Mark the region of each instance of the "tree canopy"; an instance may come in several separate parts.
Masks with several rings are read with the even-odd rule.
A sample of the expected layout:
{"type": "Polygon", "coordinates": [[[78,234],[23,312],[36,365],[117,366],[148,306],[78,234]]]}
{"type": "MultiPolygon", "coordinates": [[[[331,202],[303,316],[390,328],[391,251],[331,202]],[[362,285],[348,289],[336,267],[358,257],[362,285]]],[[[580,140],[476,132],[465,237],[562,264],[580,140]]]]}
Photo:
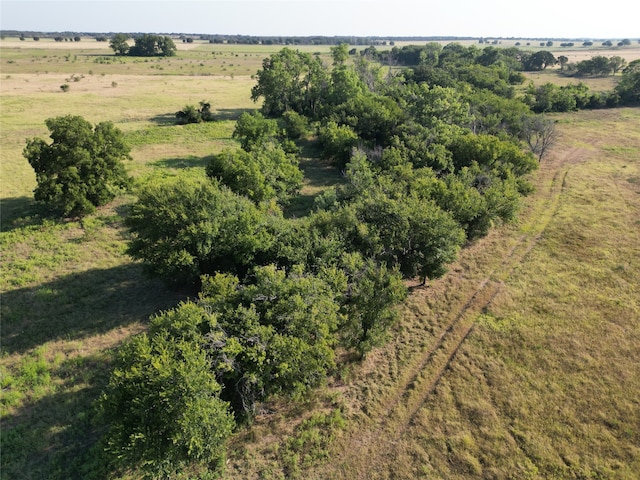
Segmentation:
{"type": "Polygon", "coordinates": [[[127,55],[130,49],[130,45],[128,43],[129,36],[123,33],[119,33],[114,35],[110,42],[110,46],[114,51],[116,55],[127,55]]]}
{"type": "Polygon", "coordinates": [[[90,213],[98,206],[106,204],[114,198],[118,190],[129,186],[130,182],[125,170],[123,160],[128,159],[130,150],[121,131],[110,122],[99,123],[94,127],[82,117],[69,115],[55,118],[49,118],[45,122],[50,132],[52,143],[48,144],[42,139],[37,138],[29,139],[23,153],[35,171],[37,184],[34,194],[36,200],[65,215],[90,213]]]}
{"type": "MultiPolygon", "coordinates": [[[[232,133],[240,148],[226,148],[212,157],[206,169],[207,179],[153,181],[142,188],[126,222],[131,234],[128,253],[156,276],[201,289],[197,300],[157,317],[126,368],[144,372],[150,356],[169,350],[172,368],[205,383],[214,378],[211,414],[225,435],[228,430],[226,407],[238,418],[251,418],[259,404],[273,395],[300,397],[335,372],[339,349],[364,355],[383,340],[397,317],[396,306],[407,297],[406,280],[432,281],[444,275],[462,247],[487,234],[493,225],[515,220],[524,196],[533,190],[529,178],[556,137],[555,123],[537,114],[637,101],[638,70],[633,62],[624,69],[616,92],[607,97],[590,92],[585,85],[515,87],[523,83],[523,69],[541,70],[556,63],[549,52],[526,53],[518,50],[430,44],[382,51],[371,45],[359,55],[340,44],[331,49],[331,67],[316,56],[286,48],[264,59],[250,97],[263,101],[259,112],[241,114],[232,133]],[[286,200],[295,195],[303,180],[296,154],[304,150],[306,163],[326,161],[341,172],[343,179],[316,196],[312,207],[300,218],[286,216],[286,200]],[[207,360],[199,378],[191,370],[191,361],[179,353],[184,344],[207,360]],[[404,68],[382,69],[383,63],[404,68]]],[[[161,392],[174,392],[150,374],[137,385],[143,399],[152,386],[161,392]]],[[[207,438],[203,431],[191,429],[196,446],[207,438]]],[[[222,437],[212,439],[210,455],[221,445],[222,437]]],[[[158,424],[155,429],[164,436],[174,434],[158,424]]],[[[184,449],[175,458],[193,458],[184,449]]],[[[188,404],[181,393],[177,403],[188,404]]],[[[190,418],[200,418],[197,408],[190,418]]]]}
{"type": "Polygon", "coordinates": [[[257,203],[275,198],[282,203],[286,203],[302,186],[303,174],[298,166],[299,162],[295,155],[287,153],[277,142],[270,141],[261,144],[260,148],[256,148],[249,151],[239,149],[233,150],[228,148],[211,158],[205,171],[209,177],[217,179],[236,193],[244,195],[257,203]]]}
{"type": "Polygon", "coordinates": [[[171,37],[152,34],[145,34],[135,37],[133,47],[128,44],[129,35],[120,33],[114,35],[110,42],[110,46],[114,51],[116,55],[124,55],[144,57],[165,56],[174,56],[177,52],[176,46],[171,37]]]}

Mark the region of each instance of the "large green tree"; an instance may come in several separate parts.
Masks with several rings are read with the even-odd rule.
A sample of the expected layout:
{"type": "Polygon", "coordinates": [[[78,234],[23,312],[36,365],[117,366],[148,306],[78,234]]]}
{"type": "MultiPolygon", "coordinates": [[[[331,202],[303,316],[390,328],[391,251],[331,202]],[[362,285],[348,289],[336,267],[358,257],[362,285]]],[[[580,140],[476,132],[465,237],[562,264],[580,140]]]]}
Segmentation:
{"type": "Polygon", "coordinates": [[[617,85],[616,85],[615,90],[616,94],[620,96],[621,103],[625,105],[636,105],[640,104],[640,62],[635,61],[637,63],[631,62],[628,66],[632,68],[626,69],[617,85]]]}
{"type": "Polygon", "coordinates": [[[546,69],[548,66],[552,66],[556,64],[557,60],[551,52],[542,50],[532,54],[528,53],[522,55],[522,64],[525,71],[537,71],[546,69]]]}
{"type": "Polygon", "coordinates": [[[107,427],[104,437],[105,448],[119,466],[127,468],[140,468],[149,478],[172,478],[177,473],[193,468],[194,463],[211,470],[220,470],[224,467],[225,443],[235,425],[228,403],[220,399],[221,387],[216,378],[216,373],[207,354],[205,336],[193,333],[193,329],[205,325],[211,330],[215,325],[215,317],[190,302],[162,315],[153,321],[150,333],[137,336],[118,350],[109,384],[100,400],[99,406],[107,427]]]}
{"type": "Polygon", "coordinates": [[[127,55],[129,51],[130,47],[128,40],[129,36],[123,33],[119,33],[114,35],[114,37],[110,41],[110,46],[114,51],[116,55],[127,55]]]}
{"type": "Polygon", "coordinates": [[[177,49],[174,42],[170,37],[150,34],[145,34],[134,39],[135,43],[133,47],[130,48],[128,54],[132,56],[150,57],[151,56],[172,56],[176,55],[177,49]]]}
{"type": "Polygon", "coordinates": [[[263,60],[263,68],[257,74],[257,84],[251,89],[251,97],[254,102],[264,98],[262,110],[268,116],[279,116],[290,109],[305,115],[314,116],[319,110],[328,85],[328,73],[320,58],[309,54],[285,48],[263,60]]]}
{"type": "Polygon", "coordinates": [[[34,192],[35,200],[46,204],[64,215],[89,213],[99,206],[106,204],[115,197],[117,189],[127,187],[130,182],[125,170],[123,160],[128,159],[130,150],[125,141],[123,133],[110,122],[103,122],[94,126],[80,116],[69,115],[45,120],[53,143],[48,144],[40,138],[29,139],[23,153],[35,171],[37,186],[34,192]]]}

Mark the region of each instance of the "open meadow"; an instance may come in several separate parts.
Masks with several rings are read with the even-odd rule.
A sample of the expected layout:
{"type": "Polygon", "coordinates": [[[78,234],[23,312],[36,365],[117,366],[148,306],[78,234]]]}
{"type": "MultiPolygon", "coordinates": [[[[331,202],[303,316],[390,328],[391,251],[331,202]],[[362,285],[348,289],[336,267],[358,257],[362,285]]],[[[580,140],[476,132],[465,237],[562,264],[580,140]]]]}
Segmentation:
{"type": "MultiPolygon", "coordinates": [[[[241,427],[229,444],[226,478],[390,479],[395,478],[598,478],[635,479],[640,465],[640,108],[622,108],[554,114],[561,137],[534,176],[535,193],[527,197],[517,223],[500,227],[464,249],[448,274],[428,287],[413,289],[385,346],[373,350],[363,362],[345,363],[339,374],[309,400],[292,404],[273,398],[249,427],[241,427]]],[[[162,282],[144,276],[140,265],[124,254],[129,236],[122,219],[134,195],[125,195],[83,219],[53,220],[33,200],[35,174],[22,154],[27,137],[47,138],[46,118],[79,114],[91,122],[111,121],[124,132],[132,151],[126,169],[139,183],[152,176],[201,175],[210,156],[238,143],[231,137],[237,116],[256,107],[249,95],[262,60],[281,46],[179,44],[177,57],[147,59],[114,57],[107,44],[88,40],[67,42],[0,40],[0,200],[1,390],[2,479],[85,479],[101,431],[95,422],[94,404],[108,380],[112,349],[147,327],[149,317],[186,299],[186,293],[169,290],[162,282]],[[204,100],[211,102],[216,122],[176,126],[174,112],[204,100]]],[[[306,178],[301,194],[309,199],[341,180],[340,174],[307,156],[300,161],[306,178]]],[[[546,71],[530,79],[562,83],[569,80],[546,71]]],[[[593,79],[604,91],[612,88],[615,78],[593,79]]],[[[302,47],[327,57],[329,46],[302,47]]],[[[635,45],[628,50],[631,59],[640,58],[640,49],[635,45]]],[[[593,55],[619,55],[594,48],[593,55]]]]}

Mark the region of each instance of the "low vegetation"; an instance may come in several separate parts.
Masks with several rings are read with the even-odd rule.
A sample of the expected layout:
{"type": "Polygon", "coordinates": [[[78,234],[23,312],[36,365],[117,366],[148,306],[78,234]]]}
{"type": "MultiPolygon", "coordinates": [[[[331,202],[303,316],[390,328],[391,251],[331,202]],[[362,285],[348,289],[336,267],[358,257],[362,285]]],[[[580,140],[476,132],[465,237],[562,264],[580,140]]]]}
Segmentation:
{"type": "MultiPolygon", "coordinates": [[[[358,430],[373,438],[390,436],[367,428],[384,414],[368,395],[377,389],[386,396],[392,437],[401,440],[473,330],[485,324],[477,317],[444,327],[443,342],[449,332],[460,334],[440,372],[427,354],[421,366],[436,369],[425,390],[415,377],[416,398],[385,383],[365,386],[359,376],[389,348],[398,348],[398,372],[411,363],[396,340],[413,331],[411,341],[435,331],[418,326],[439,314],[426,310],[421,321],[400,313],[410,284],[428,283],[434,293],[457,276],[445,273],[468,259],[467,251],[498,240],[493,228],[514,222],[535,185],[545,185],[532,174],[552,156],[559,140],[556,121],[534,114],[540,94],[526,86],[511,53],[454,45],[419,49],[417,63],[390,69],[372,46],[354,57],[345,44],[332,47],[325,57],[284,48],[264,59],[250,95],[262,104],[261,112],[232,111],[234,100],[216,97],[217,113],[204,101],[198,109],[188,102],[179,119],[210,120],[175,126],[167,107],[155,106],[156,117],[119,130],[107,123],[94,127],[114,148],[106,153],[68,135],[54,135],[60,121],[88,137],[93,125],[77,115],[47,119],[54,144],[32,139],[23,153],[35,165],[45,151],[71,152],[87,161],[77,185],[56,174],[53,192],[83,192],[106,160],[135,176],[135,190],[104,207],[116,191],[106,182],[106,193],[80,200],[76,195],[40,197],[68,219],[42,218],[48,213],[17,206],[11,224],[2,241],[14,251],[2,267],[13,274],[3,292],[13,292],[19,283],[27,290],[3,300],[3,318],[9,318],[9,342],[5,342],[3,413],[12,427],[2,435],[12,459],[7,471],[63,478],[73,471],[85,478],[187,476],[208,478],[249,472],[238,455],[256,452],[249,437],[241,447],[237,442],[256,429],[270,403],[313,407],[310,392],[321,392],[314,407],[324,409],[292,429],[269,460],[255,460],[261,475],[312,476],[316,465],[332,457],[342,474],[327,467],[319,476],[359,475],[366,467],[348,458],[360,450],[347,443],[358,430]],[[42,332],[41,341],[15,336],[21,329],[43,324],[49,310],[43,308],[25,324],[26,298],[32,295],[61,299],[55,279],[45,289],[34,272],[78,266],[100,251],[115,276],[97,276],[98,284],[140,282],[143,301],[131,312],[124,302],[102,326],[90,325],[87,332],[108,332],[102,347],[92,346],[94,369],[69,359],[69,338],[84,338],[76,330],[77,316],[64,325],[60,336],[42,332]],[[68,431],[86,445],[44,455],[37,447],[19,455],[23,405],[84,385],[90,393],[76,398],[84,417],[73,420],[56,408],[45,426],[72,425],[68,431]],[[394,395],[408,396],[408,414],[395,423],[394,395]],[[184,156],[157,161],[156,144],[178,149],[184,156]],[[347,395],[332,393],[329,384],[350,377],[347,395]],[[24,260],[45,244],[49,234],[49,249],[38,264],[24,260]],[[142,276],[138,263],[131,263],[124,254],[140,261],[145,271],[166,281],[164,286],[142,276]],[[350,394],[359,397],[365,417],[356,415],[350,394]],[[163,403],[162,415],[147,416],[163,403]],[[155,312],[147,328],[142,321],[155,312]],[[233,112],[227,121],[224,104],[233,112]]],[[[435,462],[411,468],[456,474],[485,471],[476,451],[468,444],[450,446],[458,455],[451,470],[435,462]]],[[[625,72],[613,96],[634,104],[634,73],[625,72]]],[[[522,467],[530,474],[550,472],[548,459],[529,454],[522,467]]],[[[522,236],[531,239],[521,261],[536,246],[551,217],[522,236]]],[[[506,257],[496,272],[505,283],[517,265],[506,257]]],[[[44,441],[70,445],[67,435],[47,436],[44,441]]],[[[386,456],[361,454],[383,468],[386,456]]],[[[80,290],[70,289],[63,297],[79,302],[80,290]]],[[[486,294],[481,286],[462,311],[486,294]]],[[[598,472],[586,464],[570,472],[598,472]]],[[[441,314],[456,307],[444,301],[441,314]]],[[[372,453],[385,447],[373,441],[372,453]]],[[[90,358],[78,351],[71,358],[90,358]]]]}

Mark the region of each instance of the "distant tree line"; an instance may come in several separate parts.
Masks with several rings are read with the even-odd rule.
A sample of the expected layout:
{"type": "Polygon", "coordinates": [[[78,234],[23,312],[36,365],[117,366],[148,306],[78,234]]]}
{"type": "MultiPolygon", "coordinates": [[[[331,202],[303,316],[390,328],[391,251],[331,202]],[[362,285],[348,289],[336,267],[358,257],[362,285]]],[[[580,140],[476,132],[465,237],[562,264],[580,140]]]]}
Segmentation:
{"type": "Polygon", "coordinates": [[[397,42],[402,41],[422,42],[431,41],[456,41],[473,40],[473,37],[459,37],[443,36],[421,37],[405,37],[401,36],[393,37],[365,36],[261,36],[239,35],[199,35],[199,39],[218,44],[224,43],[235,44],[291,45],[338,45],[346,43],[351,45],[366,46],[374,45],[378,46],[385,45],[393,45],[397,42]]]}
{"type": "Polygon", "coordinates": [[[572,64],[564,54],[557,57],[547,50],[533,52],[521,50],[516,47],[498,48],[491,46],[480,49],[474,46],[465,47],[459,44],[449,44],[443,47],[434,42],[424,45],[413,45],[393,48],[389,50],[379,50],[374,47],[369,47],[360,53],[383,64],[408,66],[404,76],[437,85],[451,86],[460,81],[468,82],[476,87],[482,87],[506,97],[514,96],[513,84],[524,82],[523,71],[540,71],[559,64],[562,72],[568,75],[581,76],[606,75],[622,73],[622,77],[612,92],[592,92],[583,83],[561,87],[551,83],[535,88],[531,85],[522,99],[537,113],[575,110],[585,108],[601,108],[625,105],[637,105],[640,101],[638,90],[637,60],[628,64],[620,55],[611,57],[597,56],[572,64]]]}

